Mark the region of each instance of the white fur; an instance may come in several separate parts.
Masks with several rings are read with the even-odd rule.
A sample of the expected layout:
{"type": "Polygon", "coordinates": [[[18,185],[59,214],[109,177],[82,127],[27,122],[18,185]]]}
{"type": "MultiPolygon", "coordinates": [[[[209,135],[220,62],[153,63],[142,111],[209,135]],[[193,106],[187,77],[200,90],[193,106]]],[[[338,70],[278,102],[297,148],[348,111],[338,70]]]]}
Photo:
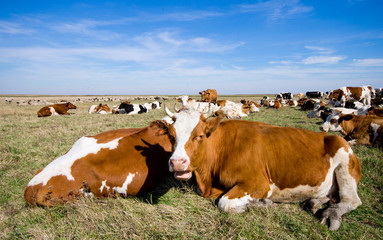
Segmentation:
{"type": "Polygon", "coordinates": [[[251,196],[246,193],[245,192],[245,196],[240,198],[230,199],[226,196],[222,196],[219,201],[218,203],[218,207],[222,210],[226,212],[232,212],[239,213],[243,212],[247,210],[247,205],[254,200],[251,196]]]}
{"type": "Polygon", "coordinates": [[[373,140],[372,142],[373,144],[378,136],[378,130],[381,126],[379,124],[371,123],[371,125],[370,125],[372,129],[373,133],[373,140]]]}
{"type": "Polygon", "coordinates": [[[132,174],[130,172],[122,186],[120,187],[113,187],[113,190],[118,193],[123,195],[126,196],[127,188],[128,190],[128,185],[132,182],[135,175],[136,174],[132,174]]]}
{"type": "Polygon", "coordinates": [[[54,107],[49,107],[51,114],[51,116],[59,116],[59,114],[55,111],[54,107]]]}
{"type": "Polygon", "coordinates": [[[39,173],[32,178],[28,184],[28,186],[36,185],[41,183],[45,186],[52,177],[60,175],[66,176],[68,180],[75,180],[71,174],[71,168],[74,163],[79,159],[83,158],[89,154],[95,154],[102,149],[108,148],[111,149],[115,149],[118,145],[118,143],[121,138],[115,139],[109,142],[105,143],[99,144],[95,138],[89,137],[83,137],[78,140],[66,154],[56,159],[49,164],[39,173]]]}
{"type": "MultiPolygon", "coordinates": [[[[185,149],[185,145],[189,140],[192,132],[199,122],[200,120],[200,113],[196,111],[191,111],[188,110],[184,111],[179,112],[181,113],[176,113],[175,115],[177,119],[173,125],[176,131],[176,144],[175,149],[170,159],[184,159],[188,161],[184,170],[186,170],[190,162],[189,156],[187,154],[185,149]]],[[[169,171],[172,172],[174,171],[169,163],[169,171]]]]}

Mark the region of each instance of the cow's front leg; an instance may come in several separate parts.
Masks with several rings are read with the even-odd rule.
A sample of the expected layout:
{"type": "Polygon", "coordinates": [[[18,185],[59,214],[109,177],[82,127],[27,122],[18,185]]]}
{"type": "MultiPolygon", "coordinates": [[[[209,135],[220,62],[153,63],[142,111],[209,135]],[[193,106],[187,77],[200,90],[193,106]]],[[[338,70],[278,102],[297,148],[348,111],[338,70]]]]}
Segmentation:
{"type": "Polygon", "coordinates": [[[226,212],[233,212],[238,213],[246,211],[250,206],[261,206],[266,207],[271,205],[273,201],[266,199],[267,195],[267,189],[262,190],[258,189],[247,188],[236,184],[233,188],[221,197],[218,203],[218,207],[222,210],[226,212]]]}

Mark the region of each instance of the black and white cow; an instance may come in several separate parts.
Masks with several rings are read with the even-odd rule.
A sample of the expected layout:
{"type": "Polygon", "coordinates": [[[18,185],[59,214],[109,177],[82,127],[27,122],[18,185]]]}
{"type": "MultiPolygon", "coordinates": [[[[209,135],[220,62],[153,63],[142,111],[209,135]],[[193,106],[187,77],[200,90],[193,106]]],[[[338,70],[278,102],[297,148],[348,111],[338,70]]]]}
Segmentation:
{"type": "Polygon", "coordinates": [[[310,91],[306,92],[307,99],[308,98],[322,98],[324,95],[324,93],[319,91],[310,91]]]}
{"type": "Polygon", "coordinates": [[[140,114],[148,112],[148,109],[142,105],[136,104],[126,103],[124,102],[120,104],[120,105],[115,113],[118,114],[127,114],[129,115],[140,114]]]}

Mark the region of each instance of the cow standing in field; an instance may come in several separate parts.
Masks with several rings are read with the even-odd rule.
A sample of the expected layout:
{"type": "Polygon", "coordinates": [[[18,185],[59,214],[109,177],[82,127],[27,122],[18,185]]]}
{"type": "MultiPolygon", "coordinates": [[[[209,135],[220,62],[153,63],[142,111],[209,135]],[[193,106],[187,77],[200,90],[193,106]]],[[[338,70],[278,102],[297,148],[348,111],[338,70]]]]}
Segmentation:
{"type": "Polygon", "coordinates": [[[169,170],[174,173],[175,178],[182,180],[189,180],[194,172],[201,194],[207,198],[219,198],[218,207],[222,210],[228,212],[242,212],[252,205],[268,205],[274,202],[300,202],[308,200],[309,204],[315,209],[323,203],[329,202],[330,206],[322,213],[322,222],[328,221],[331,230],[339,229],[342,215],[355,209],[362,203],[357,193],[357,184],[361,177],[361,168],[359,160],[347,143],[343,138],[296,128],[279,127],[257,122],[234,120],[221,121],[220,116],[209,120],[198,112],[185,110],[175,114],[165,108],[168,115],[174,120],[174,124],[163,126],[162,132],[167,133],[174,142],[174,151],[169,160],[169,170]],[[334,204],[329,200],[335,198],[338,203],[334,204]]]}
{"type": "Polygon", "coordinates": [[[349,114],[331,114],[327,119],[320,128],[322,131],[329,132],[335,132],[339,131],[346,137],[344,137],[351,145],[358,144],[371,146],[376,145],[381,148],[383,148],[383,118],[374,116],[364,116],[349,114]]]}
{"type": "Polygon", "coordinates": [[[57,115],[69,115],[68,110],[71,109],[77,109],[77,107],[71,103],[69,102],[66,103],[49,105],[42,108],[37,112],[38,117],[59,116],[57,115]]]}
{"type": "Polygon", "coordinates": [[[167,162],[171,154],[171,144],[168,137],[156,135],[157,125],[161,125],[163,121],[158,121],[145,128],[122,129],[105,132],[95,136],[83,137],[78,140],[67,153],[52,162],[44,168],[38,171],[28,184],[24,194],[25,199],[30,205],[51,206],[74,201],[80,197],[108,197],[118,194],[124,197],[146,192],[154,188],[156,184],[166,177],[168,172],[167,162]]]}
{"type": "Polygon", "coordinates": [[[201,101],[204,102],[215,103],[217,100],[217,91],[214,89],[208,89],[206,90],[198,93],[201,95],[201,101]]]}

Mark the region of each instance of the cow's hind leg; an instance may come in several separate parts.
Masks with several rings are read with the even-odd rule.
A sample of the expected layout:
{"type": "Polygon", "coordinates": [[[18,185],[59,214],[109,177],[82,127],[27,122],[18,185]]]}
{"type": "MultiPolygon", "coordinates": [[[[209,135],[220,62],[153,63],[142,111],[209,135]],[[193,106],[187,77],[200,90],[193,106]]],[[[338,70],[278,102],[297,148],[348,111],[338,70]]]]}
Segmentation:
{"type": "Polygon", "coordinates": [[[336,230],[340,227],[342,215],[355,209],[360,205],[361,205],[361,201],[357,193],[357,184],[360,179],[361,175],[361,169],[360,164],[358,159],[349,146],[344,147],[339,149],[334,157],[334,163],[339,163],[335,170],[336,179],[338,184],[339,190],[339,196],[340,200],[339,203],[333,204],[328,207],[322,214],[322,223],[328,222],[330,230],[336,230]]]}

